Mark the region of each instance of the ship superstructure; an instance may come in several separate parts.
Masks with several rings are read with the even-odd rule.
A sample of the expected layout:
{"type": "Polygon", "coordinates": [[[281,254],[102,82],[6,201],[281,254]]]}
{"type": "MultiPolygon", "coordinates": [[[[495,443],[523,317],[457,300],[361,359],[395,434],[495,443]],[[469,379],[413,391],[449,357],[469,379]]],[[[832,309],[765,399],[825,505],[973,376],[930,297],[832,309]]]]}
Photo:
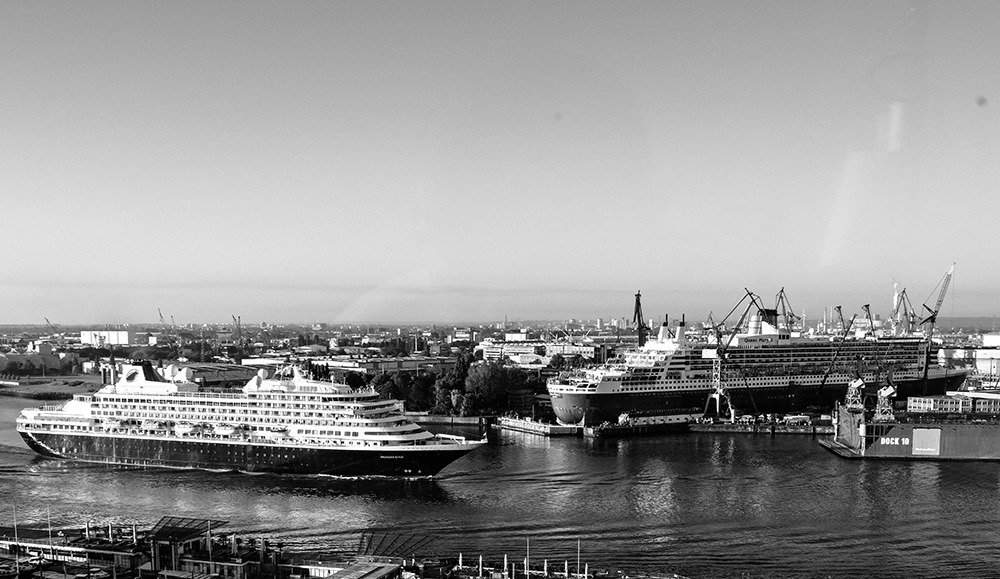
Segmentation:
{"type": "Polygon", "coordinates": [[[107,464],[355,476],[379,475],[412,477],[433,476],[450,463],[484,443],[455,436],[431,433],[405,418],[400,401],[381,399],[373,389],[355,390],[346,385],[306,378],[298,367],[290,367],[270,378],[263,369],[241,389],[205,389],[188,379],[188,372],[171,367],[162,378],[150,364],[124,365],[120,380],[91,394],[81,394],[62,404],[24,409],[17,420],[17,429],[29,447],[46,456],[107,464]]]}
{"type": "Polygon", "coordinates": [[[891,382],[896,386],[899,401],[911,395],[940,394],[961,384],[966,373],[928,365],[928,340],[917,337],[886,337],[802,336],[779,324],[776,309],[761,309],[750,319],[745,330],[724,338],[705,336],[689,339],[683,321],[672,334],[664,324],[657,337],[628,352],[615,362],[563,373],[547,382],[553,408],[560,423],[594,425],[617,422],[622,418],[654,417],[681,423],[704,415],[708,398],[722,381],[730,404],[740,412],[756,414],[797,412],[811,406],[831,409],[836,401],[844,399],[848,383],[860,376],[868,383],[891,382]],[[717,358],[724,359],[720,372],[717,358]]]}

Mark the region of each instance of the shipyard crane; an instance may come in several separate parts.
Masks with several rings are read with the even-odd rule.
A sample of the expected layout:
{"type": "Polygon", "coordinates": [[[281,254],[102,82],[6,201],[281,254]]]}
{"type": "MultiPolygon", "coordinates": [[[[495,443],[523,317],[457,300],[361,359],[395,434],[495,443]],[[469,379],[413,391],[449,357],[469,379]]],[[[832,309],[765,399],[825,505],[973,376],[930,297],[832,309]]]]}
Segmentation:
{"type": "Polygon", "coordinates": [[[877,403],[873,418],[873,422],[889,422],[895,419],[892,400],[896,393],[896,389],[890,384],[879,389],[877,403]]]}
{"type": "MultiPolygon", "coordinates": [[[[834,307],[834,310],[838,317],[840,323],[840,327],[842,330],[846,327],[840,304],[834,307]]],[[[852,325],[854,319],[852,317],[852,325]]],[[[846,336],[846,331],[845,334],[846,336]]]]}
{"type": "Polygon", "coordinates": [[[157,309],[159,316],[159,320],[161,332],[166,330],[166,326],[164,316],[161,310],[158,306],[157,309]]]}
{"type": "Polygon", "coordinates": [[[856,318],[856,314],[852,316],[849,322],[845,323],[842,314],[840,305],[836,305],[834,309],[840,318],[843,331],[829,365],[823,375],[815,395],[814,402],[818,402],[820,395],[824,388],[829,376],[835,368],[837,360],[844,344],[856,318]]]}
{"type": "Polygon", "coordinates": [[[721,415],[721,403],[724,399],[729,409],[730,421],[735,423],[735,411],[723,379],[723,364],[735,366],[743,380],[745,386],[755,414],[757,414],[757,408],[748,382],[739,365],[729,359],[727,355],[727,351],[738,331],[743,325],[746,320],[751,309],[756,306],[759,311],[763,310],[763,306],[756,295],[745,288],[746,294],[729,313],[721,324],[716,325],[714,329],[716,338],[716,355],[713,360],[712,377],[714,389],[706,401],[705,413],[707,414],[713,400],[715,401],[717,415],[721,415]],[[733,330],[723,344],[721,328],[725,326],[725,322],[748,297],[750,301],[737,323],[733,326],[733,330]]]}
{"type": "Polygon", "coordinates": [[[861,309],[865,312],[868,323],[869,332],[872,337],[876,337],[875,332],[875,324],[871,312],[870,308],[870,304],[864,304],[861,309]]]}
{"type": "Polygon", "coordinates": [[[242,354],[243,343],[242,338],[242,331],[241,327],[240,318],[232,314],[232,320],[233,318],[235,332],[234,341],[236,345],[237,350],[242,354]]]}
{"type": "Polygon", "coordinates": [[[955,265],[954,262],[944,276],[940,284],[940,290],[933,310],[925,304],[922,306],[927,310],[928,314],[919,324],[923,325],[927,324],[928,328],[925,333],[929,341],[933,338],[933,332],[937,317],[944,300],[947,291],[954,272],[955,265]]]}
{"type": "Polygon", "coordinates": [[[49,332],[53,335],[56,333],[56,329],[54,325],[51,323],[47,317],[42,317],[44,318],[46,322],[46,326],[49,332]]]}
{"type": "Polygon", "coordinates": [[[955,265],[954,262],[939,284],[941,288],[933,311],[924,303],[923,307],[928,310],[929,314],[925,319],[921,321],[921,325],[927,324],[927,329],[925,333],[927,341],[925,347],[925,355],[923,373],[923,383],[922,394],[926,396],[927,390],[927,385],[933,339],[933,332],[939,310],[942,304],[954,272],[955,265]]]}
{"type": "Polygon", "coordinates": [[[644,319],[641,304],[641,289],[635,295],[635,306],[634,310],[633,323],[638,333],[638,346],[642,347],[645,343],[650,331],[650,329],[644,319]]]}
{"type": "Polygon", "coordinates": [[[787,330],[791,331],[795,323],[801,322],[802,318],[795,314],[788,300],[788,299],[783,286],[776,295],[775,302],[775,310],[781,312],[781,315],[785,322],[787,330]]]}
{"type": "Polygon", "coordinates": [[[894,309],[891,318],[893,335],[897,335],[899,326],[904,325],[904,335],[908,335],[912,334],[917,323],[917,314],[912,305],[904,288],[903,290],[896,295],[894,309]]]}

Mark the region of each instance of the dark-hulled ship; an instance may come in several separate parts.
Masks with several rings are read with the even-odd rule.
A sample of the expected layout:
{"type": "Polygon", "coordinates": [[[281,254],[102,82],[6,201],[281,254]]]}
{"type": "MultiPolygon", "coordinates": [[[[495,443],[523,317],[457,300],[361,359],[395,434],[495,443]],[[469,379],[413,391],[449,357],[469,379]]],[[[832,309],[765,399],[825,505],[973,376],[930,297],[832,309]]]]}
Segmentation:
{"type": "Polygon", "coordinates": [[[760,308],[744,330],[723,341],[713,337],[688,338],[683,321],[671,336],[665,324],[657,336],[613,362],[562,373],[548,381],[547,387],[557,419],[564,424],[596,425],[625,421],[683,423],[705,415],[707,399],[723,385],[731,407],[743,413],[757,414],[801,412],[809,407],[832,409],[836,401],[844,399],[848,383],[860,376],[867,383],[891,382],[896,387],[898,400],[905,400],[908,396],[942,394],[949,389],[955,389],[965,380],[965,371],[945,368],[929,362],[930,341],[920,337],[883,337],[801,336],[778,324],[777,310],[760,308]]]}
{"type": "Polygon", "coordinates": [[[347,385],[306,378],[298,367],[288,367],[271,378],[264,369],[241,389],[207,389],[189,380],[190,374],[171,365],[162,377],[149,363],[123,366],[120,380],[92,394],[78,395],[60,405],[24,409],[17,420],[17,430],[30,448],[43,456],[116,465],[348,476],[429,477],[486,442],[428,432],[404,417],[400,401],[381,399],[373,389],[354,390],[347,385]]]}

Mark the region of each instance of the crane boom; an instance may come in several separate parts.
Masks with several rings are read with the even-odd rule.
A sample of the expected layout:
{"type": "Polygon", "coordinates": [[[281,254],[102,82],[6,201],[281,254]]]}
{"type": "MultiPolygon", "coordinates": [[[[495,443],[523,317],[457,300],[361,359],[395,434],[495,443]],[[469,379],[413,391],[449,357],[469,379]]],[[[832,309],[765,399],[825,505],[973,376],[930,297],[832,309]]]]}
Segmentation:
{"type": "Polygon", "coordinates": [[[941,283],[941,288],[936,301],[934,309],[930,309],[925,303],[923,307],[928,311],[928,315],[920,324],[929,324],[929,328],[927,333],[929,337],[932,335],[934,326],[939,312],[942,305],[951,280],[954,272],[955,264],[953,263],[947,273],[945,274],[941,283]]]}

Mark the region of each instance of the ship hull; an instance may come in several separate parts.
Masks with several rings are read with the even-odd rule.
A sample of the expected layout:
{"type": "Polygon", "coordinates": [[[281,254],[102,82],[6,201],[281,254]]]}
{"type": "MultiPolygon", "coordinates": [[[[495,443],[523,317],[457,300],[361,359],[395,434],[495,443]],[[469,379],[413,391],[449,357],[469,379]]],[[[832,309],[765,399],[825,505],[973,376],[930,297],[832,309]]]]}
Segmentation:
{"type": "MultiPolygon", "coordinates": [[[[709,396],[715,390],[707,380],[704,388],[650,392],[550,392],[553,410],[560,423],[594,426],[606,423],[617,423],[621,415],[628,414],[631,418],[647,416],[704,415],[709,396]]],[[[770,384],[755,383],[751,388],[739,387],[730,388],[727,393],[733,407],[745,414],[785,414],[805,411],[809,407],[832,409],[836,401],[843,401],[846,394],[847,378],[819,386],[817,377],[811,377],[812,384],[797,382],[795,376],[788,376],[785,380],[769,379],[770,384]]],[[[947,391],[957,389],[965,379],[965,372],[936,375],[927,379],[900,380],[896,384],[898,401],[903,401],[910,396],[941,395],[947,391]]]]}
{"type": "Polygon", "coordinates": [[[238,441],[215,441],[174,437],[126,437],[86,433],[72,434],[35,431],[20,431],[26,445],[39,454],[48,457],[112,465],[303,474],[318,474],[344,476],[430,477],[435,475],[446,466],[476,448],[479,444],[430,445],[423,447],[352,449],[309,447],[238,441]]]}

